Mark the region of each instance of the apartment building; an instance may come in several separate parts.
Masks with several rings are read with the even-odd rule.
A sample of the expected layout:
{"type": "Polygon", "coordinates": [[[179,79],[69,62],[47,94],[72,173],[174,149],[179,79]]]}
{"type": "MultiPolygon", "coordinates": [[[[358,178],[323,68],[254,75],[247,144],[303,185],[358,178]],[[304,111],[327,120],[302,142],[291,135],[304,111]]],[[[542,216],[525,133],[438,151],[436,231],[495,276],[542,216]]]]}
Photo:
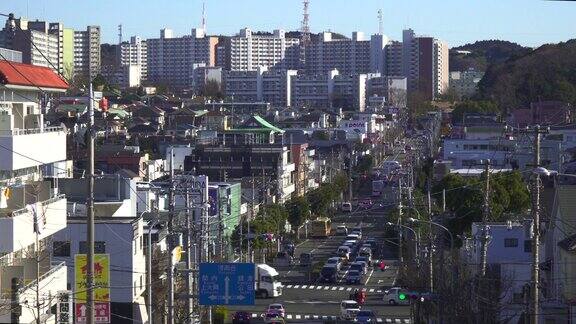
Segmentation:
{"type": "Polygon", "coordinates": [[[158,84],[164,84],[179,89],[188,88],[193,85],[193,74],[194,64],[204,63],[208,67],[215,66],[216,60],[216,48],[218,44],[218,37],[210,36],[206,36],[203,29],[192,29],[192,34],[181,37],[174,37],[172,30],[168,29],[163,29],[160,34],[160,38],[147,40],[147,79],[153,83],[158,84]]]}
{"type": "Polygon", "coordinates": [[[447,43],[441,40],[432,37],[418,36],[410,29],[403,31],[403,38],[402,42],[392,41],[385,50],[385,64],[386,74],[390,76],[405,76],[408,80],[408,90],[412,92],[417,91],[421,93],[427,98],[431,100],[436,98],[448,90],[449,84],[449,51],[447,43]]]}
{"type": "MultiPolygon", "coordinates": [[[[0,304],[9,305],[14,283],[18,288],[18,305],[17,309],[21,311],[15,320],[19,323],[31,323],[38,319],[44,322],[55,322],[55,315],[50,312],[57,302],[55,297],[59,291],[67,290],[67,272],[66,265],[51,258],[51,243],[53,235],[67,226],[66,215],[67,198],[59,193],[58,182],[44,177],[45,170],[53,168],[66,160],[66,130],[61,127],[47,127],[44,122],[44,115],[39,103],[42,96],[66,92],[68,85],[49,68],[13,62],[0,61],[0,77],[3,81],[0,87],[0,166],[0,272],[2,276],[0,283],[0,304]],[[40,303],[40,314],[32,306],[40,303]],[[38,91],[38,87],[43,87],[43,92],[38,91]],[[28,80],[35,80],[34,84],[28,80]],[[40,297],[38,301],[37,291],[40,297]]],[[[5,323],[13,322],[10,308],[2,307],[0,311],[0,322],[5,323]]],[[[66,171],[59,168],[58,172],[66,171]]]]}
{"type": "Polygon", "coordinates": [[[286,107],[291,106],[292,102],[291,97],[291,91],[292,79],[297,75],[297,71],[293,70],[274,70],[270,71],[265,67],[259,67],[255,70],[251,71],[225,71],[223,75],[223,88],[226,96],[231,97],[240,102],[266,102],[275,107],[286,107]]]}
{"type": "Polygon", "coordinates": [[[140,75],[140,80],[143,81],[147,80],[148,69],[147,54],[147,45],[146,40],[144,40],[139,36],[132,36],[129,42],[124,42],[120,45],[119,54],[120,56],[118,60],[121,66],[135,66],[139,69],[140,75]]]}
{"type": "Polygon", "coordinates": [[[478,85],[484,75],[484,72],[472,69],[465,71],[458,71],[450,72],[449,77],[449,87],[451,91],[455,94],[458,99],[469,98],[475,94],[478,89],[478,85]]]}
{"type": "Polygon", "coordinates": [[[366,104],[366,88],[367,74],[341,74],[337,69],[324,74],[304,75],[298,75],[292,79],[292,105],[298,107],[323,108],[341,108],[344,110],[353,110],[364,111],[366,104]]]}
{"type": "Polygon", "coordinates": [[[300,56],[299,43],[299,39],[295,38],[286,38],[285,31],[281,30],[274,30],[273,34],[265,33],[253,33],[249,28],[244,28],[235,36],[229,38],[229,50],[228,57],[230,70],[235,71],[252,71],[261,66],[271,69],[294,69],[298,68],[300,56]]]}
{"type": "Polygon", "coordinates": [[[88,26],[85,31],[74,31],[74,74],[85,78],[94,77],[100,73],[101,65],[101,54],[100,49],[101,35],[100,26],[88,26]]]}
{"type": "Polygon", "coordinates": [[[352,39],[344,38],[334,38],[332,33],[328,32],[324,32],[320,36],[319,40],[312,43],[306,50],[306,70],[307,74],[320,74],[327,73],[332,70],[336,69],[343,74],[360,74],[372,72],[372,68],[377,69],[380,65],[379,59],[384,55],[382,51],[388,39],[381,35],[374,35],[373,41],[367,40],[362,32],[352,32],[352,39]]]}

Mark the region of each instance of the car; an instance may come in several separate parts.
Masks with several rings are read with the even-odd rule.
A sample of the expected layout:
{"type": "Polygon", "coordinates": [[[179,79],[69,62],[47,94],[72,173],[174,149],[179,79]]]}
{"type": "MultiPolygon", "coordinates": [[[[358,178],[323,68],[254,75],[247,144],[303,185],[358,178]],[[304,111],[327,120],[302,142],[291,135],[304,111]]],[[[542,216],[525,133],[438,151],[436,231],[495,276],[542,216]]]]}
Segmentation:
{"type": "Polygon", "coordinates": [[[346,226],[342,225],[338,226],[337,227],[335,233],[337,235],[348,235],[348,230],[346,226]]]}
{"type": "Polygon", "coordinates": [[[338,269],[335,267],[337,266],[333,264],[331,265],[324,265],[322,269],[321,269],[319,281],[323,282],[334,283],[337,281],[338,275],[338,269]]]}
{"type": "Polygon", "coordinates": [[[364,273],[367,273],[368,269],[368,263],[364,261],[360,260],[359,261],[356,257],[355,263],[358,263],[362,265],[364,270],[363,269],[364,273]]]}
{"type": "Polygon", "coordinates": [[[279,313],[273,312],[268,312],[264,314],[262,314],[262,316],[264,323],[269,324],[284,324],[286,323],[283,317],[278,314],[279,313]]]}
{"type": "Polygon", "coordinates": [[[283,305],[279,303],[272,303],[274,304],[270,304],[267,309],[267,313],[276,313],[280,315],[281,317],[285,317],[285,309],[283,305]]]}
{"type": "Polygon", "coordinates": [[[376,315],[374,311],[370,310],[361,310],[357,313],[356,317],[355,322],[362,323],[369,323],[376,322],[376,315]]]}
{"type": "Polygon", "coordinates": [[[295,247],[294,243],[290,242],[291,241],[287,241],[282,243],[282,249],[285,253],[286,251],[290,256],[294,257],[295,247]]]}
{"type": "Polygon", "coordinates": [[[232,323],[235,324],[249,324],[251,321],[251,317],[252,319],[251,313],[244,311],[236,311],[232,316],[232,323]]]}
{"type": "Polygon", "coordinates": [[[369,257],[370,260],[372,256],[372,251],[370,247],[361,247],[359,251],[359,256],[364,256],[369,257]]]}
{"type": "Polygon", "coordinates": [[[350,247],[352,253],[353,252],[354,252],[356,248],[357,244],[357,241],[355,240],[347,240],[342,243],[342,246],[346,246],[350,247]]]}
{"type": "Polygon", "coordinates": [[[349,260],[351,252],[351,248],[348,246],[340,246],[337,251],[338,256],[342,258],[346,261],[349,260]]]}
{"type": "Polygon", "coordinates": [[[346,279],[346,283],[349,284],[361,284],[363,272],[356,270],[350,270],[347,272],[346,279]]]}
{"type": "Polygon", "coordinates": [[[275,266],[280,267],[284,267],[289,266],[293,263],[293,258],[289,253],[285,252],[278,252],[275,257],[273,262],[275,266]]]}
{"type": "Polygon", "coordinates": [[[356,261],[351,263],[348,271],[358,271],[362,273],[362,274],[366,274],[367,272],[367,268],[365,264],[361,262],[356,262],[356,261]]]}
{"type": "Polygon", "coordinates": [[[407,296],[407,291],[404,289],[400,287],[394,287],[384,291],[383,297],[383,301],[391,305],[409,305],[409,299],[407,296]]]}
{"type": "Polygon", "coordinates": [[[331,257],[326,261],[325,265],[333,265],[336,267],[337,271],[339,271],[341,270],[342,262],[341,257],[331,257]]]}
{"type": "Polygon", "coordinates": [[[312,253],[304,252],[300,254],[299,258],[299,262],[301,266],[310,266],[312,263],[313,258],[313,254],[312,253]]]}
{"type": "Polygon", "coordinates": [[[343,300],[340,305],[340,316],[342,320],[353,320],[355,319],[357,314],[360,310],[360,307],[356,301],[352,300],[343,300]]]}
{"type": "Polygon", "coordinates": [[[348,212],[352,212],[353,208],[351,203],[349,202],[343,202],[340,207],[341,211],[348,212]]]}
{"type": "Polygon", "coordinates": [[[365,256],[357,256],[355,259],[355,261],[360,262],[365,262],[368,266],[372,266],[372,259],[365,256]]]}
{"type": "Polygon", "coordinates": [[[352,233],[347,235],[345,240],[352,240],[359,241],[360,237],[357,233],[352,233]]]}
{"type": "Polygon", "coordinates": [[[371,199],[367,198],[359,201],[359,205],[358,203],[359,208],[364,209],[368,209],[372,207],[373,205],[373,203],[371,199]]]}

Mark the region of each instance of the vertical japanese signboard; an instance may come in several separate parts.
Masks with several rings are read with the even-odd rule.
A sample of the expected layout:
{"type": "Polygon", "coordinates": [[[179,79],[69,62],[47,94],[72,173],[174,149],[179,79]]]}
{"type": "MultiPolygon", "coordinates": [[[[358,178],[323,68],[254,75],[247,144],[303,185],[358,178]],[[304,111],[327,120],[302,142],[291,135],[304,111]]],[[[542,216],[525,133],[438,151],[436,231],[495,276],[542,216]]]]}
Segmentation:
{"type": "MultiPolygon", "coordinates": [[[[110,323],[110,258],[108,254],[95,254],[94,261],[94,293],[95,307],[94,311],[96,323],[110,323]]],[[[86,289],[87,261],[86,254],[77,254],[75,257],[75,315],[76,323],[86,323],[86,313],[87,307],[86,303],[87,295],[86,289]]]]}

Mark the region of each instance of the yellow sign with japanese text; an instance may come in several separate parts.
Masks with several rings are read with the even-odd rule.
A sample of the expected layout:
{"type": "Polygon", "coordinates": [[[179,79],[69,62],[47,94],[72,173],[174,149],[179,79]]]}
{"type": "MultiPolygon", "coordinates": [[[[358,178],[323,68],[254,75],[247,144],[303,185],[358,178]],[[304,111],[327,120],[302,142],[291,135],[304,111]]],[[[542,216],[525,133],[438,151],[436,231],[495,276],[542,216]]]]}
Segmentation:
{"type": "MultiPolygon", "coordinates": [[[[95,302],[110,302],[110,259],[109,254],[95,254],[94,259],[94,296],[95,302]]],[[[86,254],[75,254],[75,295],[76,303],[86,302],[87,296],[86,290],[87,264],[87,258],[86,254]]]]}

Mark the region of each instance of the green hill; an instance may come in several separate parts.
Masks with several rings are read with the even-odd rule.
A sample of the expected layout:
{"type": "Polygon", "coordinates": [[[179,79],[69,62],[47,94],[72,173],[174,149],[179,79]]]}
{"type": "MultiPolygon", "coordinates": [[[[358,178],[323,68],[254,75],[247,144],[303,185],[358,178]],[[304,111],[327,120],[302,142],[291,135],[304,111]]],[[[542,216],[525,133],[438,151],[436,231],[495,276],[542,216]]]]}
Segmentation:
{"type": "Polygon", "coordinates": [[[485,40],[483,41],[478,41],[474,43],[452,48],[450,51],[450,70],[455,71],[463,71],[472,68],[479,71],[485,71],[493,64],[503,63],[509,59],[525,55],[532,50],[512,42],[497,40],[485,40]],[[472,52],[469,54],[459,53],[459,51],[467,51],[472,52]]]}
{"type": "Polygon", "coordinates": [[[542,46],[535,50],[520,56],[513,56],[502,62],[498,62],[489,66],[484,77],[479,85],[479,97],[494,100],[500,107],[505,112],[520,106],[525,106],[532,102],[543,100],[559,100],[576,105],[576,40],[572,40],[562,43],[542,46]]]}

